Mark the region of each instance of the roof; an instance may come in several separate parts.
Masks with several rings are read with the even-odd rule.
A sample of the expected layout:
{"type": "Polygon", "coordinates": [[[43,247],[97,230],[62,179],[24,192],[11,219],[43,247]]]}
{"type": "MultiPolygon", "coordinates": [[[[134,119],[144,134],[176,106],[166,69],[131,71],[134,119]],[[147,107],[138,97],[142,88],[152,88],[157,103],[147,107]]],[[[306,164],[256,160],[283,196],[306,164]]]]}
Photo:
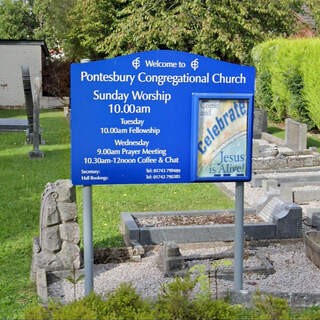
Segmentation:
{"type": "Polygon", "coordinates": [[[46,56],[50,56],[50,54],[47,46],[45,41],[43,40],[16,40],[6,39],[4,40],[0,39],[0,45],[30,45],[41,46],[41,47],[44,52],[46,56]]]}

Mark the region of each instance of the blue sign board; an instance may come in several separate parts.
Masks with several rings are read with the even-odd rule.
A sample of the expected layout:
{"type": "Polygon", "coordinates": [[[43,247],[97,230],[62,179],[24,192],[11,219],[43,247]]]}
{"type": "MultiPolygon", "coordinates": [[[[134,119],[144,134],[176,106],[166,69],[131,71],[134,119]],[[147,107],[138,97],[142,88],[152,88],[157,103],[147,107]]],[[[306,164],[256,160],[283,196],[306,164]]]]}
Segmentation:
{"type": "Polygon", "coordinates": [[[253,102],[255,74],[255,68],[232,64],[189,53],[173,51],[150,51],[99,61],[71,65],[71,143],[72,181],[74,185],[118,184],[167,183],[184,183],[198,181],[246,181],[251,179],[251,151],[253,102]]]}

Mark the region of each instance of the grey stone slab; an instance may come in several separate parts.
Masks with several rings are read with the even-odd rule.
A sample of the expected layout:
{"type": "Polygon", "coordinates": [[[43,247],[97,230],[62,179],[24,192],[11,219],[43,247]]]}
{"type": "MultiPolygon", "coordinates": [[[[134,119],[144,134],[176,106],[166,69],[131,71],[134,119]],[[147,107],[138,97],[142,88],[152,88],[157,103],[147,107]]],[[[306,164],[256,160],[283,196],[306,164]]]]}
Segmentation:
{"type": "MultiPolygon", "coordinates": [[[[294,173],[305,172],[306,174],[311,173],[315,173],[313,172],[319,173],[320,171],[320,167],[318,166],[314,166],[316,167],[309,167],[303,168],[305,167],[295,168],[280,168],[276,170],[277,175],[278,174],[285,173],[294,173]]],[[[267,175],[271,173],[271,174],[275,172],[275,170],[271,169],[272,170],[266,169],[256,169],[254,170],[253,171],[253,176],[258,175],[265,174],[267,175]]]]}
{"type": "Polygon", "coordinates": [[[221,226],[188,226],[166,227],[144,227],[140,228],[140,237],[139,242],[144,245],[149,244],[160,244],[166,241],[175,241],[178,243],[207,242],[214,241],[232,241],[234,238],[234,225],[225,225],[221,226]]]}
{"type": "Polygon", "coordinates": [[[6,118],[0,118],[0,132],[3,131],[3,132],[12,131],[26,131],[29,127],[28,121],[25,119],[6,118]]]}
{"type": "Polygon", "coordinates": [[[302,237],[302,208],[296,204],[292,203],[285,202],[279,198],[274,197],[265,203],[265,205],[260,212],[257,212],[258,215],[266,221],[272,223],[276,224],[276,232],[275,237],[279,239],[298,238],[302,237]]]}
{"type": "Polygon", "coordinates": [[[47,303],[48,301],[48,293],[47,282],[47,278],[45,269],[38,269],[36,275],[37,293],[43,303],[47,303]]]}
{"type": "Polygon", "coordinates": [[[312,216],[314,213],[317,214],[319,213],[320,215],[320,208],[318,207],[309,207],[307,208],[306,209],[306,216],[310,218],[311,220],[312,218],[312,216]]]}
{"type": "Polygon", "coordinates": [[[320,211],[318,208],[318,212],[314,212],[312,213],[311,224],[314,228],[319,231],[320,229],[320,211]]]}
{"type": "Polygon", "coordinates": [[[286,119],[285,120],[285,141],[287,146],[296,151],[301,151],[307,149],[307,125],[296,121],[292,119],[288,118],[286,119]]]}
{"type": "Polygon", "coordinates": [[[60,235],[61,239],[67,241],[71,242],[75,244],[79,244],[80,240],[80,228],[78,223],[76,222],[68,222],[70,223],[65,223],[60,225],[59,227],[60,235]]]}
{"type": "Polygon", "coordinates": [[[311,183],[317,185],[315,184],[320,184],[320,175],[318,172],[314,172],[314,173],[302,175],[297,175],[291,174],[293,175],[283,174],[283,175],[280,173],[276,175],[272,175],[271,177],[266,174],[257,174],[253,176],[251,182],[251,186],[256,187],[262,187],[262,182],[267,179],[271,179],[276,180],[278,185],[287,184],[291,184],[299,186],[303,186],[307,185],[311,183]]]}
{"type": "Polygon", "coordinates": [[[294,188],[292,189],[294,202],[298,204],[303,204],[312,201],[320,200],[320,186],[311,186],[313,187],[308,187],[301,188],[301,187],[294,188]]]}
{"type": "MultiPolygon", "coordinates": [[[[140,228],[140,237],[139,242],[144,245],[149,244],[160,244],[169,241],[175,241],[178,243],[195,243],[200,242],[223,241],[234,241],[234,224],[223,224],[225,225],[205,226],[187,226],[165,227],[144,227],[140,228]]],[[[274,224],[270,223],[263,223],[255,225],[253,224],[244,225],[244,233],[247,240],[271,239],[274,238],[276,230],[274,224]]]]}
{"type": "Polygon", "coordinates": [[[264,179],[266,180],[262,180],[262,187],[264,192],[268,192],[272,189],[277,189],[278,187],[278,183],[276,179],[264,179]]]}
{"type": "Polygon", "coordinates": [[[63,222],[75,221],[77,218],[77,206],[75,202],[58,202],[57,205],[58,210],[60,214],[61,218],[63,222]]]}
{"type": "Polygon", "coordinates": [[[56,200],[58,202],[75,202],[76,200],[76,190],[74,185],[73,187],[71,180],[67,179],[63,180],[58,180],[55,182],[55,186],[58,197],[56,200]]]}
{"type": "Polygon", "coordinates": [[[278,206],[280,206],[285,202],[281,201],[278,197],[273,197],[267,202],[266,202],[264,206],[260,212],[257,212],[258,216],[260,216],[264,221],[268,222],[273,223],[275,218],[274,215],[276,211],[278,206]]]}
{"type": "MultiPolygon", "coordinates": [[[[159,227],[139,227],[134,220],[133,216],[140,218],[153,216],[192,215],[203,215],[204,212],[209,215],[225,212],[221,210],[214,211],[196,211],[162,212],[156,213],[152,212],[146,213],[122,213],[121,216],[122,231],[126,242],[129,245],[134,242],[138,242],[142,245],[151,245],[160,244],[169,241],[174,241],[178,243],[189,243],[223,241],[234,241],[234,224],[206,225],[175,226],[159,227]]],[[[266,222],[254,224],[245,224],[244,227],[245,238],[248,240],[257,240],[277,238],[280,234],[285,234],[286,230],[280,225],[283,229],[278,230],[277,221],[281,218],[282,210],[279,218],[275,204],[284,204],[281,200],[277,199],[272,201],[277,195],[269,195],[259,208],[264,210],[263,216],[266,222]],[[268,205],[270,212],[268,214],[268,205]]],[[[291,231],[291,235],[285,235],[285,237],[296,238],[299,233],[296,229],[299,223],[295,220],[294,222],[288,222],[295,225],[290,227],[296,232],[291,231]]],[[[255,209],[251,209],[250,212],[255,214],[255,209]]],[[[227,210],[230,212],[234,212],[234,210],[227,210]]],[[[295,219],[299,219],[298,215],[295,219]]],[[[246,214],[250,214],[248,211],[246,214]]],[[[301,220],[300,227],[301,229],[301,220]]]]}
{"type": "Polygon", "coordinates": [[[291,298],[289,304],[296,307],[301,307],[314,306],[319,305],[320,299],[320,294],[299,293],[292,293],[291,298]]]}
{"type": "Polygon", "coordinates": [[[43,236],[41,244],[42,249],[47,250],[51,252],[55,252],[61,249],[61,240],[59,232],[59,226],[53,226],[51,227],[47,227],[43,229],[42,230],[42,234],[43,236]]]}
{"type": "Polygon", "coordinates": [[[168,241],[170,242],[165,242],[163,246],[160,250],[159,253],[157,260],[157,264],[159,268],[163,273],[166,276],[174,275],[182,270],[186,268],[184,261],[184,260],[179,249],[179,247],[176,242],[172,241],[168,241]],[[179,257],[182,259],[177,259],[179,257]]]}
{"type": "Polygon", "coordinates": [[[260,223],[258,224],[250,224],[244,225],[244,232],[245,240],[257,240],[270,239],[274,239],[276,234],[276,225],[273,223],[260,223]]]}
{"type": "Polygon", "coordinates": [[[253,170],[274,170],[294,168],[311,167],[320,166],[320,156],[312,154],[310,155],[295,155],[287,156],[283,154],[278,155],[280,156],[274,157],[260,157],[252,159],[252,166],[253,170]]]}
{"type": "Polygon", "coordinates": [[[65,268],[71,270],[72,268],[79,269],[81,264],[80,257],[80,249],[76,244],[66,241],[64,241],[62,245],[62,249],[57,254],[57,255],[62,262],[65,268]]]}
{"type": "Polygon", "coordinates": [[[55,254],[45,251],[41,251],[41,252],[35,255],[34,258],[34,263],[35,269],[34,267],[34,272],[36,272],[39,268],[44,269],[47,271],[54,271],[59,270],[64,267],[60,259],[55,254]]]}
{"type": "Polygon", "coordinates": [[[140,243],[140,231],[131,213],[123,212],[121,214],[121,231],[123,235],[126,245],[131,245],[131,242],[136,242],[140,243]]]}
{"type": "Polygon", "coordinates": [[[258,141],[254,139],[253,140],[252,149],[252,153],[253,157],[257,157],[259,155],[260,151],[260,146],[258,141]]]}
{"type": "Polygon", "coordinates": [[[275,215],[277,219],[276,226],[277,224],[276,233],[276,237],[279,239],[298,238],[302,238],[302,208],[294,203],[285,203],[275,208],[275,215]]]}
{"type": "MultiPolygon", "coordinates": [[[[289,305],[295,308],[311,307],[319,304],[320,298],[320,294],[300,293],[285,292],[271,291],[265,292],[267,291],[260,291],[259,293],[263,295],[271,295],[275,297],[283,298],[287,300],[289,305]]],[[[231,303],[236,304],[240,304],[245,305],[252,308],[252,298],[256,292],[254,291],[250,292],[246,290],[241,290],[239,291],[234,291],[228,292],[228,296],[230,299],[231,303]]]]}
{"type": "Polygon", "coordinates": [[[292,186],[288,184],[281,184],[280,189],[280,198],[282,201],[289,202],[293,202],[293,195],[292,186]]]}
{"type": "Polygon", "coordinates": [[[261,133],[267,131],[267,114],[266,110],[254,108],[254,112],[253,131],[253,138],[257,139],[261,138],[261,133]]]}

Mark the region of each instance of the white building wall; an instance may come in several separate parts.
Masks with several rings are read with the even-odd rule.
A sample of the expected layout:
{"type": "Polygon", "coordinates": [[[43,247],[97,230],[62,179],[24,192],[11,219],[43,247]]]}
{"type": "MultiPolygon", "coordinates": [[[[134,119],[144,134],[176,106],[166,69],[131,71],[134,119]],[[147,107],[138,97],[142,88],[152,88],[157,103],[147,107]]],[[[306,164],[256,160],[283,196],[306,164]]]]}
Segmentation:
{"type": "Polygon", "coordinates": [[[42,71],[41,58],[41,45],[28,45],[2,44],[0,47],[0,106],[24,106],[25,102],[22,78],[21,65],[29,65],[31,84],[36,76],[41,78],[42,71]]]}

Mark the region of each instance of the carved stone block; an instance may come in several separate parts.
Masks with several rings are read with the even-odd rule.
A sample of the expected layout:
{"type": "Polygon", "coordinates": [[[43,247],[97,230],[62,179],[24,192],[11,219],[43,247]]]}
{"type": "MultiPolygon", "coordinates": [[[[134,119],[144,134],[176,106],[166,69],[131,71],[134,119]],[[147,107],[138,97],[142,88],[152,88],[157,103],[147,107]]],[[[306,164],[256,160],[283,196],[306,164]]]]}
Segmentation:
{"type": "Polygon", "coordinates": [[[80,265],[80,249],[76,244],[65,241],[64,240],[62,247],[62,249],[57,255],[60,259],[65,267],[65,269],[70,269],[74,268],[79,269],[80,265]]]}
{"type": "Polygon", "coordinates": [[[55,182],[56,191],[58,194],[57,202],[74,202],[76,198],[76,192],[75,188],[72,184],[70,180],[59,180],[55,182]]]}
{"type": "Polygon", "coordinates": [[[60,225],[60,233],[61,239],[67,241],[72,242],[75,244],[79,244],[80,240],[80,228],[78,224],[79,223],[73,222],[75,223],[65,223],[60,225]]]}
{"type": "Polygon", "coordinates": [[[68,203],[66,202],[58,202],[58,204],[57,204],[60,215],[63,222],[74,221],[77,219],[77,207],[75,202],[68,203]]]}
{"type": "Polygon", "coordinates": [[[57,205],[56,203],[54,194],[50,194],[43,209],[46,213],[44,224],[46,226],[51,226],[60,223],[60,218],[59,213],[57,209],[57,205]]]}
{"type": "Polygon", "coordinates": [[[56,254],[51,253],[43,251],[36,255],[35,260],[35,261],[37,268],[44,269],[47,271],[54,271],[61,270],[63,267],[62,261],[58,258],[56,254]]]}
{"type": "Polygon", "coordinates": [[[47,250],[53,252],[60,250],[61,246],[61,241],[59,231],[59,226],[54,226],[52,227],[47,227],[42,230],[42,234],[43,236],[41,240],[42,241],[40,245],[41,245],[42,250],[47,250]]]}

